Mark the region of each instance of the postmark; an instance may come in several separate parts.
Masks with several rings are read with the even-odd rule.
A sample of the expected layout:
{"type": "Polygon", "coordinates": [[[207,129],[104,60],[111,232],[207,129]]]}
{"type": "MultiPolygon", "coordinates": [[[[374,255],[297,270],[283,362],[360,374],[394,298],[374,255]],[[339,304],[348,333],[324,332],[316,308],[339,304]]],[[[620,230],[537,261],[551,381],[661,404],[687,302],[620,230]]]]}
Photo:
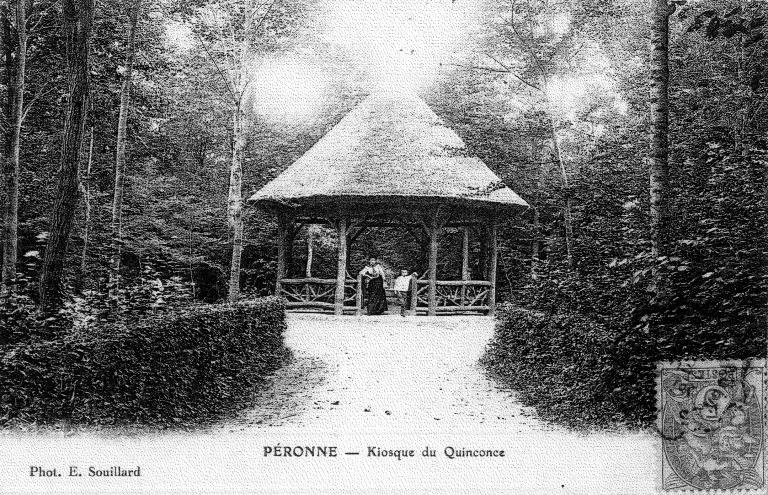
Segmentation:
{"type": "Polygon", "coordinates": [[[752,360],[736,361],[725,360],[721,361],[697,361],[665,362],[658,364],[657,385],[658,425],[661,436],[661,488],[665,491],[701,491],[722,492],[742,490],[765,490],[765,439],[766,373],[765,360],[752,360]]]}

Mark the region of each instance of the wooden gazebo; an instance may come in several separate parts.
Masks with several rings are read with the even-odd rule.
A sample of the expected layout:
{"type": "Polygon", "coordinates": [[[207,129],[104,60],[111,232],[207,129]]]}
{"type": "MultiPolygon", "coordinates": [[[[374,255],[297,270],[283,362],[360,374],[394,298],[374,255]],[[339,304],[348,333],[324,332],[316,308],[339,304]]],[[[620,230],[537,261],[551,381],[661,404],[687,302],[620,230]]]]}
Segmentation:
{"type": "Polygon", "coordinates": [[[279,232],[276,294],[285,297],[289,308],[317,308],[331,310],[336,314],[360,314],[362,309],[362,281],[351,276],[347,268],[347,257],[351,245],[366,228],[381,226],[399,226],[425,238],[429,244],[428,270],[420,279],[412,281],[412,311],[430,314],[472,311],[493,314],[496,302],[497,222],[523,211],[529,205],[502,182],[481,160],[467,155],[465,144],[457,134],[446,126],[424,101],[412,94],[373,93],[361,102],[299,159],[250,198],[256,206],[277,215],[279,232]],[[338,233],[338,263],[336,279],[292,278],[286,273],[288,252],[301,227],[314,223],[333,225],[338,233]],[[440,230],[448,227],[463,229],[463,263],[461,280],[437,280],[437,257],[440,230]],[[469,280],[469,241],[473,230],[479,233],[484,262],[482,280],[469,280]]]}

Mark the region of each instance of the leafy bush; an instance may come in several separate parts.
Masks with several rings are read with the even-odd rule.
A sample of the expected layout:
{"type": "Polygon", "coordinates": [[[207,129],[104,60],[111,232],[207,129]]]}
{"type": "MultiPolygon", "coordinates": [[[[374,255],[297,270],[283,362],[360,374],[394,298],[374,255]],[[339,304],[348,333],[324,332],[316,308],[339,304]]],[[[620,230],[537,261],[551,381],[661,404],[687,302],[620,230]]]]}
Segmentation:
{"type": "Polygon", "coordinates": [[[25,340],[28,336],[29,328],[37,325],[38,318],[37,309],[33,301],[27,296],[12,293],[5,296],[0,296],[0,346],[25,340]]]}
{"type": "Polygon", "coordinates": [[[764,320],[759,312],[745,315],[738,320],[723,311],[719,316],[686,310],[683,318],[673,302],[667,305],[650,305],[637,301],[623,314],[606,315],[553,308],[543,311],[524,309],[508,304],[499,307],[496,331],[485,358],[486,365],[500,380],[518,392],[522,403],[535,407],[543,418],[573,426],[608,426],[618,423],[646,426],[655,420],[655,364],[661,360],[708,359],[743,359],[764,355],[766,342],[764,320]]]}
{"type": "Polygon", "coordinates": [[[107,279],[102,280],[103,284],[89,289],[71,290],[64,302],[64,306],[58,314],[72,321],[76,329],[82,330],[101,325],[105,321],[132,321],[171,310],[182,309],[194,302],[194,285],[178,276],[166,276],[151,263],[147,262],[143,266],[139,274],[132,277],[121,277],[119,286],[112,286],[107,279]]]}
{"type": "Polygon", "coordinates": [[[498,309],[498,320],[494,337],[489,345],[485,360],[487,366],[499,379],[519,393],[520,400],[525,404],[536,408],[540,416],[545,419],[574,426],[603,426],[613,423],[643,424],[651,420],[655,412],[654,392],[655,346],[649,345],[652,339],[649,334],[641,332],[624,333],[604,322],[575,313],[556,313],[550,314],[518,308],[506,303],[498,309]]]}
{"type": "Polygon", "coordinates": [[[46,339],[33,339],[0,348],[0,424],[19,422],[69,420],[74,422],[111,424],[133,422],[145,424],[178,422],[214,418],[242,403],[266,374],[278,367],[287,356],[282,337],[286,326],[284,304],[276,297],[232,304],[192,306],[137,320],[129,324],[105,323],[83,331],[74,330],[46,339]]]}
{"type": "Polygon", "coordinates": [[[28,340],[32,334],[39,335],[46,335],[56,331],[56,327],[69,327],[72,323],[68,316],[63,314],[51,319],[43,320],[34,301],[30,295],[32,291],[32,284],[30,279],[24,275],[20,275],[15,282],[12,289],[0,295],[0,350],[4,346],[28,340]]]}

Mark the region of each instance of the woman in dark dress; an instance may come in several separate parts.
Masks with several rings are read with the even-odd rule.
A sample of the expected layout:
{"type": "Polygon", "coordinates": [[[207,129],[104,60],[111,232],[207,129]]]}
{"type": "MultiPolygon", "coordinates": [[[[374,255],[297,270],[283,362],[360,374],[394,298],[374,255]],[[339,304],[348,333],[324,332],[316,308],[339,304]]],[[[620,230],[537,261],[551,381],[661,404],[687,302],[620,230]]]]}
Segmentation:
{"type": "Polygon", "coordinates": [[[371,258],[368,265],[361,270],[360,273],[366,282],[367,315],[380,315],[387,312],[387,306],[386,293],[384,287],[385,274],[382,266],[375,258],[371,258]]]}

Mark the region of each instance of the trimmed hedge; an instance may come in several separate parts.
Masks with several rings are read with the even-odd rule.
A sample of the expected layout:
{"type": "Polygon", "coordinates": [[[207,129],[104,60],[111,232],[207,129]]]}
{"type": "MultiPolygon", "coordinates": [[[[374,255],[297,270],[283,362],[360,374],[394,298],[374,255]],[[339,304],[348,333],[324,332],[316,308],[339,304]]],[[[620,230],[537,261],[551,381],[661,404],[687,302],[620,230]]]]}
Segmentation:
{"type": "Polygon", "coordinates": [[[194,306],[139,320],[126,325],[104,324],[88,334],[71,332],[51,340],[30,341],[0,348],[0,424],[19,422],[50,422],[64,419],[77,423],[119,424],[124,423],[160,424],[203,420],[217,417],[243,403],[267,374],[278,367],[289,354],[282,339],[286,327],[284,303],[279,298],[270,297],[236,304],[194,306]]]}
{"type": "Polygon", "coordinates": [[[496,331],[484,358],[485,364],[498,379],[516,391],[523,404],[534,407],[543,419],[575,427],[609,426],[616,423],[649,424],[655,413],[654,384],[655,346],[650,345],[650,337],[640,332],[624,332],[603,322],[578,314],[546,314],[504,304],[498,308],[496,331]]]}

